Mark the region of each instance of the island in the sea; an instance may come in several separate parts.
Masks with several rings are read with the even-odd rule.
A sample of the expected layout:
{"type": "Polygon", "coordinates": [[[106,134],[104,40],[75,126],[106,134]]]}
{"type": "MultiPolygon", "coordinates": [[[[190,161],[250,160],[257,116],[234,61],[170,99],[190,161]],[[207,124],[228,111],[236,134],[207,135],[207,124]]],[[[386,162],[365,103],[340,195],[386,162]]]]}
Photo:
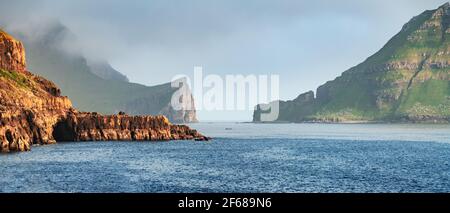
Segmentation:
{"type": "MultiPolygon", "coordinates": [[[[362,63],[350,69],[334,80],[326,83],[318,88],[316,94],[312,91],[307,92],[290,101],[279,101],[279,116],[276,122],[393,122],[450,123],[450,4],[446,3],[437,9],[427,11],[415,17],[404,26],[401,31],[390,40],[382,49],[362,63]]],[[[266,113],[259,104],[254,113],[253,122],[261,122],[261,113],[266,113]]]]}
{"type": "Polygon", "coordinates": [[[69,98],[61,95],[61,90],[52,82],[42,77],[33,74],[27,70],[26,64],[25,49],[22,43],[5,32],[0,30],[0,152],[25,151],[30,150],[33,144],[51,144],[61,141],[157,141],[180,140],[192,140],[203,141],[209,139],[188,126],[171,124],[165,116],[130,116],[124,113],[116,115],[103,115],[94,112],[88,113],[78,111],[73,107],[69,98]]]}

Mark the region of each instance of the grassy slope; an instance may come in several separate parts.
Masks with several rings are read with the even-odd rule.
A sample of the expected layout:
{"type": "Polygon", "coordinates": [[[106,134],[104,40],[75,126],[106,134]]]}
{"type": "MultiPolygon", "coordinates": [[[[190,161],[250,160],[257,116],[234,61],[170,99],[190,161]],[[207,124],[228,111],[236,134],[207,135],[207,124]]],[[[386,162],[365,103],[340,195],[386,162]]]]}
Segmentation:
{"type": "Polygon", "coordinates": [[[3,78],[9,80],[13,82],[18,86],[22,88],[29,89],[30,89],[31,84],[29,80],[24,75],[14,71],[8,71],[1,69],[0,70],[0,78],[3,78]]]}
{"type": "Polygon", "coordinates": [[[344,120],[371,120],[384,117],[391,113],[393,106],[386,106],[385,109],[380,111],[376,106],[375,102],[374,91],[383,89],[388,93],[390,88],[380,88],[379,83],[374,82],[375,79],[380,82],[386,82],[383,84],[388,85],[393,82],[405,77],[400,71],[383,73],[369,73],[367,70],[384,64],[388,62],[401,61],[409,57],[411,52],[415,53],[424,51],[423,47],[419,46],[411,47],[406,38],[419,28],[429,18],[433,12],[429,11],[417,17],[402,29],[402,31],[392,38],[382,49],[362,63],[343,73],[341,77],[330,83],[332,88],[330,92],[333,98],[320,106],[321,110],[312,118],[328,120],[330,118],[340,117],[344,120]]]}
{"type": "Polygon", "coordinates": [[[83,111],[95,111],[107,114],[116,113],[120,111],[125,111],[125,105],[131,101],[142,100],[152,100],[146,108],[148,114],[157,114],[163,107],[169,103],[172,92],[169,84],[151,87],[130,83],[111,80],[105,80],[91,73],[84,59],[70,56],[55,50],[49,50],[44,52],[40,51],[42,48],[30,45],[27,49],[29,69],[37,74],[45,77],[54,82],[61,87],[63,94],[68,96],[72,101],[75,107],[83,111]]]}
{"type": "Polygon", "coordinates": [[[400,106],[397,112],[399,114],[403,114],[411,116],[425,116],[429,115],[436,116],[450,116],[450,82],[442,80],[430,80],[423,83],[414,86],[409,90],[407,94],[402,97],[400,106]]]}
{"type": "Polygon", "coordinates": [[[293,121],[316,120],[339,121],[364,120],[388,120],[397,119],[403,116],[416,116],[420,115],[431,116],[450,116],[449,69],[445,68],[434,70],[424,67],[418,68],[421,70],[401,69],[381,71],[386,64],[400,64],[406,62],[412,64],[420,64],[431,61],[448,61],[448,55],[441,55],[437,53],[448,51],[449,47],[448,38],[448,33],[443,33],[441,29],[435,28],[424,30],[420,28],[426,23],[442,24],[440,19],[432,19],[436,10],[424,12],[412,20],[379,51],[362,63],[350,69],[334,80],[327,83],[319,88],[318,98],[315,102],[304,105],[296,105],[293,101],[282,102],[279,121],[293,121]],[[312,113],[308,115],[304,115],[305,110],[312,113]],[[421,82],[420,78],[427,79],[421,82]],[[314,109],[310,110],[312,104],[314,109]],[[408,82],[412,82],[409,87],[408,82]]]}

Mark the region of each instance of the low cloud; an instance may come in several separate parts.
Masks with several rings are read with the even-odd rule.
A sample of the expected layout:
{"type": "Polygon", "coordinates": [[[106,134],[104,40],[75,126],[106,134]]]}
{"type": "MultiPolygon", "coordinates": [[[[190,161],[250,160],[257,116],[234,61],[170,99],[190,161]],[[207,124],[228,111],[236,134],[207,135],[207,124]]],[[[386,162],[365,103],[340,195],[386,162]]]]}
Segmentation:
{"type": "Polygon", "coordinates": [[[58,21],[68,26],[79,42],[64,48],[80,51],[89,57],[100,57],[108,59],[116,68],[128,76],[131,81],[151,85],[167,82],[175,75],[182,73],[191,74],[194,66],[199,65],[204,67],[206,75],[209,72],[217,74],[235,73],[244,74],[279,74],[281,78],[281,99],[292,99],[302,92],[315,89],[320,84],[335,77],[348,68],[359,63],[382,47],[411,18],[428,9],[435,9],[447,0],[375,0],[371,1],[345,0],[338,1],[328,0],[301,1],[297,0],[249,0],[245,1],[231,0],[136,0],[132,1],[112,0],[56,0],[0,0],[0,25],[27,31],[32,36],[39,36],[40,30],[45,31],[45,25],[49,20],[58,21]]]}

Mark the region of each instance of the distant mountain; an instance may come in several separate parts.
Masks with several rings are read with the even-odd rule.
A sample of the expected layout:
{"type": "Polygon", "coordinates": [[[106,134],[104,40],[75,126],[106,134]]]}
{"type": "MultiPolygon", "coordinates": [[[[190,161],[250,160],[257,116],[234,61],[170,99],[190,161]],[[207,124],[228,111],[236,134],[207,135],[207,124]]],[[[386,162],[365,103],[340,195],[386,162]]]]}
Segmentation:
{"type": "Polygon", "coordinates": [[[61,95],[61,91],[53,82],[29,72],[26,63],[26,52],[24,46],[21,42],[0,29],[0,153],[19,151],[29,151],[32,145],[43,145],[66,141],[153,141],[188,140],[205,141],[210,139],[185,125],[172,125],[165,116],[129,116],[122,112],[117,115],[102,115],[96,112],[80,112],[74,108],[68,97],[61,95]]]}
{"type": "MultiPolygon", "coordinates": [[[[309,121],[324,122],[380,121],[407,122],[450,122],[450,31],[449,27],[450,21],[450,4],[446,3],[436,10],[426,11],[408,22],[399,33],[392,38],[382,49],[362,63],[346,71],[339,77],[319,87],[316,95],[311,91],[301,95],[293,101],[280,101],[280,115],[277,121],[282,122],[305,122],[309,121]]],[[[259,105],[254,114],[254,122],[260,121],[261,111],[259,105]]]]}
{"type": "Polygon", "coordinates": [[[172,88],[170,83],[151,87],[128,82],[128,78],[113,68],[106,62],[100,62],[88,59],[81,54],[66,50],[65,45],[69,44],[73,45],[71,40],[74,36],[63,24],[56,23],[41,30],[39,37],[28,35],[22,32],[12,32],[16,37],[23,41],[27,52],[27,63],[30,70],[56,83],[62,90],[64,95],[68,96],[72,101],[75,107],[83,111],[94,111],[106,114],[113,114],[122,111],[132,115],[165,115],[170,121],[178,123],[193,122],[197,122],[195,110],[174,111],[170,104],[171,98],[176,89],[172,88]]]}
{"type": "Polygon", "coordinates": [[[113,80],[118,81],[129,82],[129,80],[126,75],[123,74],[113,68],[107,61],[89,60],[88,59],[87,64],[90,68],[91,72],[103,79],[108,80],[113,80]]]}

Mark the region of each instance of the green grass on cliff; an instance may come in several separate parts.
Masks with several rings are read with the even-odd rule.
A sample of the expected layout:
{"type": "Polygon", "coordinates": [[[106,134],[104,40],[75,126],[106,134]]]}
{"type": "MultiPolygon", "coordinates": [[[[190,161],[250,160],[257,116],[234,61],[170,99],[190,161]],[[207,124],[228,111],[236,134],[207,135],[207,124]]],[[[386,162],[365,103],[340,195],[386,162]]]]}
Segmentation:
{"type": "Polygon", "coordinates": [[[342,84],[344,85],[339,85],[333,88],[334,89],[333,93],[333,99],[328,103],[324,107],[325,111],[329,110],[330,111],[336,111],[347,108],[368,109],[372,108],[370,97],[370,90],[369,85],[364,85],[358,82],[351,82],[347,83],[342,84]]]}
{"type": "Polygon", "coordinates": [[[429,115],[441,115],[450,116],[450,82],[442,80],[429,80],[425,82],[414,86],[408,90],[406,94],[402,97],[400,106],[397,113],[401,114],[405,114],[414,116],[429,115]]]}
{"type": "Polygon", "coordinates": [[[17,84],[18,86],[22,88],[29,89],[31,86],[31,84],[27,77],[17,72],[13,71],[8,71],[1,69],[0,70],[0,78],[4,78],[8,80],[10,80],[17,84]]]}
{"type": "Polygon", "coordinates": [[[102,79],[91,72],[83,57],[76,57],[66,54],[54,49],[32,43],[27,45],[28,54],[27,61],[32,72],[42,76],[54,82],[61,88],[62,94],[69,97],[76,108],[82,111],[93,111],[105,114],[113,114],[122,111],[126,111],[131,114],[156,114],[170,102],[173,91],[169,84],[150,87],[133,83],[102,79]],[[134,104],[140,106],[138,113],[128,110],[126,104],[134,104]]]}
{"type": "Polygon", "coordinates": [[[359,121],[384,120],[395,121],[396,119],[415,118],[419,121],[429,119],[448,121],[450,117],[450,71],[448,67],[449,57],[450,35],[448,26],[450,22],[449,9],[446,5],[436,10],[426,11],[413,19],[405,25],[401,31],[388,41],[386,45],[373,55],[358,65],[346,71],[339,77],[319,87],[316,101],[312,105],[298,104],[294,102],[285,102],[281,109],[282,121],[308,121],[313,120],[337,122],[348,121],[359,121]]]}
{"type": "Polygon", "coordinates": [[[375,113],[371,111],[362,111],[357,109],[351,108],[346,108],[348,109],[344,109],[337,111],[323,111],[319,112],[314,115],[309,117],[308,120],[328,121],[335,122],[356,121],[366,121],[375,120],[375,113]]]}
{"type": "MultiPolygon", "coordinates": [[[[408,54],[409,51],[408,48],[404,49],[405,45],[411,45],[411,43],[414,45],[414,42],[409,42],[408,41],[408,37],[412,34],[426,21],[431,17],[433,11],[427,11],[416,17],[406,25],[404,27],[401,32],[396,35],[390,40],[388,42],[382,49],[362,63],[348,71],[352,72],[360,70],[365,70],[371,67],[376,64],[382,64],[387,61],[400,58],[408,54]]],[[[425,46],[422,44],[418,44],[414,47],[418,48],[422,48],[425,46]]]]}

